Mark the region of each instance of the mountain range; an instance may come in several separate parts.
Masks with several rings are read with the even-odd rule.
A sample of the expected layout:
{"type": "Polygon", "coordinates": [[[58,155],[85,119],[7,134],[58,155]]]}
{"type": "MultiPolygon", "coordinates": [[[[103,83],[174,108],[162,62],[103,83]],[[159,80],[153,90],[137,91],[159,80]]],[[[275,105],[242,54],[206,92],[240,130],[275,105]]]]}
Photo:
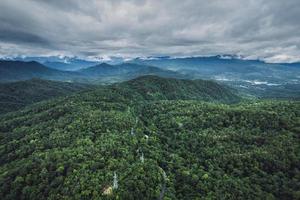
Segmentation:
{"type": "MultiPolygon", "coordinates": [[[[96,64],[92,66],[88,67],[83,64],[79,69],[72,68],[73,71],[59,70],[49,67],[34,61],[29,62],[17,61],[0,61],[0,82],[24,80],[34,78],[38,78],[61,81],[76,82],[94,84],[107,84],[129,80],[136,77],[146,75],[156,75],[164,77],[168,77],[190,79],[200,79],[213,80],[237,89],[240,93],[251,98],[285,98],[299,99],[300,93],[300,63],[290,63],[272,64],[257,60],[245,60],[237,57],[229,56],[212,56],[210,57],[198,57],[176,58],[165,57],[151,58],[144,59],[140,58],[114,65],[106,63],[96,64]]],[[[80,60],[74,58],[74,62],[80,63],[80,60]]],[[[50,62],[55,62],[54,57],[50,62]]]]}
{"type": "Polygon", "coordinates": [[[284,63],[278,64],[267,63],[257,60],[246,60],[230,56],[213,56],[209,57],[198,57],[176,58],[164,57],[160,58],[144,59],[138,58],[130,62],[146,65],[150,65],[162,68],[163,69],[172,70],[198,80],[198,78],[213,80],[226,84],[237,89],[245,94],[262,97],[273,97],[284,98],[286,94],[295,98],[299,97],[300,91],[300,63],[284,63]]]}
{"type": "Polygon", "coordinates": [[[64,71],[75,71],[77,70],[86,68],[100,64],[104,62],[115,65],[115,64],[119,64],[123,63],[124,59],[120,57],[116,57],[102,58],[101,57],[92,59],[85,59],[75,56],[27,56],[25,57],[19,56],[15,57],[10,57],[4,58],[5,60],[14,61],[21,61],[25,62],[36,61],[50,68],[56,69],[64,71]]]}
{"type": "Polygon", "coordinates": [[[199,57],[177,58],[165,58],[145,60],[146,59],[137,59],[131,61],[135,63],[150,65],[187,74],[193,74],[195,78],[215,79],[216,80],[231,82],[243,82],[251,81],[264,82],[265,85],[269,84],[273,84],[292,83],[298,84],[300,81],[299,77],[300,75],[300,63],[287,64],[276,64],[266,63],[262,61],[256,60],[245,60],[234,58],[226,58],[219,56],[214,56],[210,57],[199,57]]]}
{"type": "Polygon", "coordinates": [[[26,62],[20,61],[0,61],[0,82],[9,82],[32,79],[32,78],[36,78],[52,80],[69,82],[90,83],[109,83],[122,81],[131,79],[139,76],[148,75],[158,75],[164,77],[186,77],[176,72],[168,70],[161,69],[156,67],[127,63],[123,63],[118,65],[111,65],[104,63],[94,66],[88,68],[82,69],[75,71],[64,71],[50,68],[43,65],[35,61],[26,62]]]}

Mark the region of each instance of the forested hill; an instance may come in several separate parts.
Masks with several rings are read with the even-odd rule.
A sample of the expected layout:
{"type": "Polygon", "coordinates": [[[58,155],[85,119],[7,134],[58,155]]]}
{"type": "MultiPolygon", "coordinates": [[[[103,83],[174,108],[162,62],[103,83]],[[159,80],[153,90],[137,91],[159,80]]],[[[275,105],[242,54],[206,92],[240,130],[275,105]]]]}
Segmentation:
{"type": "Polygon", "coordinates": [[[32,80],[21,81],[10,83],[4,83],[0,84],[0,114],[12,111],[17,110],[33,103],[34,103],[56,97],[68,95],[73,93],[90,89],[95,88],[95,86],[88,85],[84,84],[74,83],[58,82],[39,79],[30,79],[32,80]]]}
{"type": "Polygon", "coordinates": [[[117,84],[74,95],[35,104],[19,111],[0,116],[0,196],[2,200],[21,199],[170,199],[174,200],[197,199],[299,199],[300,143],[299,133],[300,129],[300,103],[295,101],[263,101],[232,104],[211,103],[200,100],[185,100],[189,89],[203,82],[187,82],[182,80],[164,79],[146,76],[121,84],[117,84]],[[180,92],[175,96],[171,93],[172,89],[186,91],[183,96],[180,92]],[[160,93],[157,98],[148,98],[154,93],[160,93]]]}
{"type": "Polygon", "coordinates": [[[220,102],[229,103],[237,102],[241,99],[229,88],[212,81],[200,80],[191,80],[168,78],[160,78],[162,77],[147,75],[149,76],[144,76],[125,82],[115,85],[122,88],[129,88],[134,91],[140,94],[144,99],[149,100],[175,100],[179,99],[186,100],[193,100],[216,101],[220,102]]]}
{"type": "Polygon", "coordinates": [[[101,95],[108,95],[102,91],[113,90],[117,90],[124,94],[124,97],[130,95],[129,100],[161,100],[192,99],[230,103],[236,102],[241,99],[233,93],[229,88],[220,85],[211,81],[195,80],[196,81],[162,78],[155,76],[143,76],[123,83],[107,86],[95,86],[77,83],[58,82],[39,79],[31,79],[31,80],[0,84],[0,114],[20,109],[26,106],[40,101],[49,99],[54,97],[63,96],[86,90],[92,90],[98,88],[103,88],[100,90],[96,90],[92,93],[97,94],[97,92],[102,93],[101,95]]]}

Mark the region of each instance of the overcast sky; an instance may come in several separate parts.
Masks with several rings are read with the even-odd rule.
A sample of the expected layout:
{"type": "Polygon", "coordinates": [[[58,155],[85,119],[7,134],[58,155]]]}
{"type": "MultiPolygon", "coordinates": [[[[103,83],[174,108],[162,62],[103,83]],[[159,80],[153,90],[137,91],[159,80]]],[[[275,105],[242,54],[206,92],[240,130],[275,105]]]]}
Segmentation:
{"type": "Polygon", "coordinates": [[[0,0],[0,56],[33,55],[59,55],[89,57],[121,56],[126,57],[171,55],[169,56],[187,56],[229,54],[243,55],[249,58],[259,58],[271,62],[287,62],[300,61],[300,0],[0,0]]]}

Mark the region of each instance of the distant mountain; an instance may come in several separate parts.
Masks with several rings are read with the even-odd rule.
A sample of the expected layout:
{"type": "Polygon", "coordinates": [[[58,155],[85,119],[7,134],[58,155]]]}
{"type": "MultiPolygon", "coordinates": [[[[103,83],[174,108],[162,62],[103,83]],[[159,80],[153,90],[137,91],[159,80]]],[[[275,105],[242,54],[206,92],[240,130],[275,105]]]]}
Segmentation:
{"type": "Polygon", "coordinates": [[[111,83],[124,81],[144,75],[156,75],[164,77],[169,77],[184,78],[188,76],[173,71],[161,69],[156,67],[126,63],[117,65],[111,65],[104,63],[84,69],[76,71],[63,71],[49,68],[37,62],[33,61],[28,62],[18,61],[0,61],[0,82],[10,82],[15,81],[26,80],[34,78],[38,78],[50,80],[65,81],[70,82],[93,83],[111,83]]]}
{"type": "Polygon", "coordinates": [[[297,63],[287,64],[270,64],[255,60],[242,60],[236,57],[222,56],[215,56],[213,57],[165,58],[159,58],[147,60],[141,59],[136,59],[129,63],[125,63],[113,65],[103,63],[87,68],[74,71],[64,71],[52,69],[34,61],[29,62],[15,61],[0,61],[0,82],[7,82],[25,80],[33,78],[70,82],[76,82],[94,84],[109,84],[128,80],[147,75],[153,75],[165,77],[184,79],[200,79],[213,80],[237,89],[241,94],[252,97],[267,98],[285,98],[300,99],[300,68],[297,63]]]}
{"type": "Polygon", "coordinates": [[[154,67],[146,65],[142,65],[130,63],[124,63],[116,65],[112,65],[105,63],[103,63],[98,65],[77,71],[84,75],[89,77],[98,78],[104,82],[118,82],[122,81],[127,80],[141,76],[148,75],[155,75],[163,77],[185,78],[188,76],[186,76],[181,74],[170,70],[166,70],[156,67],[154,67]]]}
{"type": "MultiPolygon", "coordinates": [[[[122,69],[118,66],[108,65],[110,64],[105,63],[101,63],[101,64],[89,67],[89,68],[79,70],[79,72],[88,76],[108,76],[114,75],[127,73],[129,71],[125,69],[122,69]]],[[[133,65],[135,65],[134,63],[133,65]]]]}
{"type": "Polygon", "coordinates": [[[285,93],[285,85],[292,85],[296,89],[295,93],[297,93],[300,98],[300,67],[299,63],[287,64],[272,64],[257,60],[245,60],[232,56],[214,56],[210,57],[198,57],[176,58],[168,58],[142,59],[138,58],[130,62],[138,64],[155,66],[164,69],[177,71],[178,72],[190,76],[195,79],[199,78],[215,80],[226,84],[236,88],[243,92],[256,96],[265,97],[263,93],[276,94],[272,91],[275,90],[280,93],[285,93]]]}
{"type": "Polygon", "coordinates": [[[294,63],[281,63],[281,65],[283,65],[293,67],[300,68],[300,62],[296,62],[294,63]]]}
{"type": "MultiPolygon", "coordinates": [[[[64,71],[50,68],[38,62],[34,61],[30,61],[26,62],[22,61],[12,61],[2,60],[0,63],[0,82],[7,82],[12,81],[27,80],[33,78],[37,78],[53,80],[65,81],[90,82],[105,83],[118,82],[135,78],[139,76],[146,75],[156,75],[165,77],[188,78],[188,76],[169,70],[151,66],[147,65],[143,65],[130,63],[126,63],[114,65],[103,63],[75,71],[64,71]]],[[[62,68],[66,69],[61,62],[50,62],[55,65],[57,64],[56,68],[62,68]]]]}
{"type": "Polygon", "coordinates": [[[50,68],[56,69],[64,71],[75,71],[84,68],[99,64],[102,61],[95,61],[85,60],[75,56],[76,57],[60,56],[48,56],[34,57],[36,56],[30,57],[31,56],[27,57],[20,57],[6,58],[6,60],[11,61],[19,61],[28,62],[35,61],[40,63],[50,68]]]}
{"type": "Polygon", "coordinates": [[[170,78],[164,78],[156,76],[149,75],[147,76],[142,76],[129,81],[117,84],[112,87],[119,88],[125,88],[131,90],[126,93],[134,94],[136,93],[144,100],[176,100],[180,99],[185,100],[193,100],[216,101],[226,103],[238,102],[240,99],[232,90],[215,82],[211,81],[199,80],[190,80],[170,78]]]}
{"type": "Polygon", "coordinates": [[[6,81],[23,80],[39,76],[48,76],[55,73],[58,73],[58,71],[50,69],[44,66],[37,62],[33,61],[29,62],[13,61],[0,61],[0,75],[1,81],[6,81]]]}
{"type": "Polygon", "coordinates": [[[186,73],[190,73],[195,72],[194,76],[199,77],[199,76],[213,79],[217,76],[223,75],[229,78],[235,78],[230,76],[238,75],[235,79],[241,78],[242,80],[260,78],[269,79],[275,81],[283,80],[288,81],[287,78],[295,76],[294,72],[300,73],[300,69],[289,67],[293,64],[273,64],[267,63],[257,60],[244,60],[233,57],[215,56],[210,57],[198,57],[176,58],[166,58],[143,60],[145,59],[136,59],[131,62],[144,65],[149,65],[171,70],[182,71],[186,73]],[[282,72],[287,72],[287,74],[278,74],[282,72]],[[279,76],[273,76],[275,75],[281,75],[279,76]]]}
{"type": "Polygon", "coordinates": [[[36,78],[65,81],[74,81],[78,79],[79,80],[85,77],[82,77],[79,73],[75,72],[69,72],[52,69],[49,68],[35,61],[26,62],[20,61],[0,61],[0,82],[7,82],[25,80],[36,78]]]}
{"type": "Polygon", "coordinates": [[[74,71],[79,70],[83,68],[86,68],[91,66],[96,65],[99,63],[97,62],[88,61],[80,60],[70,60],[72,61],[64,62],[53,62],[49,61],[43,62],[43,65],[47,66],[47,67],[64,71],[74,71]]]}
{"type": "Polygon", "coordinates": [[[43,100],[47,100],[55,97],[68,95],[77,92],[94,88],[94,86],[84,84],[74,83],[59,82],[43,80],[39,79],[33,79],[29,80],[10,83],[6,83],[0,84],[0,114],[4,114],[3,113],[17,110],[26,106],[43,100]]]}
{"type": "Polygon", "coordinates": [[[75,56],[30,56],[26,57],[18,57],[6,58],[7,60],[14,61],[23,61],[25,62],[36,61],[50,68],[56,69],[64,71],[75,71],[81,69],[82,69],[96,65],[101,63],[106,62],[109,64],[118,64],[123,63],[124,59],[121,57],[117,57],[101,58],[101,57],[90,60],[85,59],[75,56]]]}

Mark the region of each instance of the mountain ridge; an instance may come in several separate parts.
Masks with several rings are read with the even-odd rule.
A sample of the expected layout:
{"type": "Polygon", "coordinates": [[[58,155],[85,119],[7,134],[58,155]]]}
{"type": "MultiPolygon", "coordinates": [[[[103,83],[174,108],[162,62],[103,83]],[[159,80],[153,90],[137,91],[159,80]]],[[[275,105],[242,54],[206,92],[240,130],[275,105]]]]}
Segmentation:
{"type": "Polygon", "coordinates": [[[73,79],[80,78],[80,75],[78,73],[74,72],[61,71],[59,70],[49,68],[38,62],[34,61],[25,62],[21,61],[0,61],[0,82],[10,82],[15,81],[26,80],[34,78],[39,78],[53,80],[68,80],[73,79]]]}
{"type": "Polygon", "coordinates": [[[124,63],[117,65],[112,65],[104,63],[98,65],[75,71],[63,71],[47,67],[42,64],[35,61],[24,62],[22,61],[0,61],[0,82],[10,82],[22,80],[27,80],[33,78],[38,78],[59,81],[73,82],[90,83],[106,83],[119,82],[135,78],[139,76],[151,74],[154,75],[158,75],[168,77],[187,77],[175,72],[161,69],[156,67],[140,65],[136,64],[130,64],[124,63]]]}
{"type": "Polygon", "coordinates": [[[232,90],[213,81],[197,80],[178,79],[172,78],[163,78],[158,76],[150,75],[142,76],[122,83],[115,84],[115,86],[128,87],[133,90],[137,92],[146,100],[175,100],[179,99],[186,100],[196,100],[213,101],[217,101],[225,103],[236,103],[242,99],[235,94],[234,94],[232,90]]]}
{"type": "Polygon", "coordinates": [[[9,83],[0,83],[0,114],[4,113],[18,110],[25,107],[25,106],[45,100],[48,100],[53,98],[58,97],[69,95],[78,92],[88,90],[94,88],[94,86],[85,84],[75,83],[60,82],[56,81],[44,80],[35,78],[33,79],[9,83]]]}
{"type": "Polygon", "coordinates": [[[92,96],[97,95],[109,98],[108,94],[115,95],[117,91],[119,97],[127,100],[130,99],[136,101],[159,100],[176,100],[180,99],[185,100],[197,100],[217,102],[228,103],[234,103],[238,102],[242,99],[235,94],[231,89],[220,85],[212,81],[196,80],[187,80],[183,79],[167,78],[151,75],[147,75],[145,76],[141,76],[131,80],[105,86],[98,86],[75,83],[60,82],[47,80],[35,79],[10,83],[6,83],[0,84],[0,114],[21,109],[26,106],[45,100],[53,99],[54,98],[78,93],[79,91],[83,95],[87,89],[92,96]]]}

